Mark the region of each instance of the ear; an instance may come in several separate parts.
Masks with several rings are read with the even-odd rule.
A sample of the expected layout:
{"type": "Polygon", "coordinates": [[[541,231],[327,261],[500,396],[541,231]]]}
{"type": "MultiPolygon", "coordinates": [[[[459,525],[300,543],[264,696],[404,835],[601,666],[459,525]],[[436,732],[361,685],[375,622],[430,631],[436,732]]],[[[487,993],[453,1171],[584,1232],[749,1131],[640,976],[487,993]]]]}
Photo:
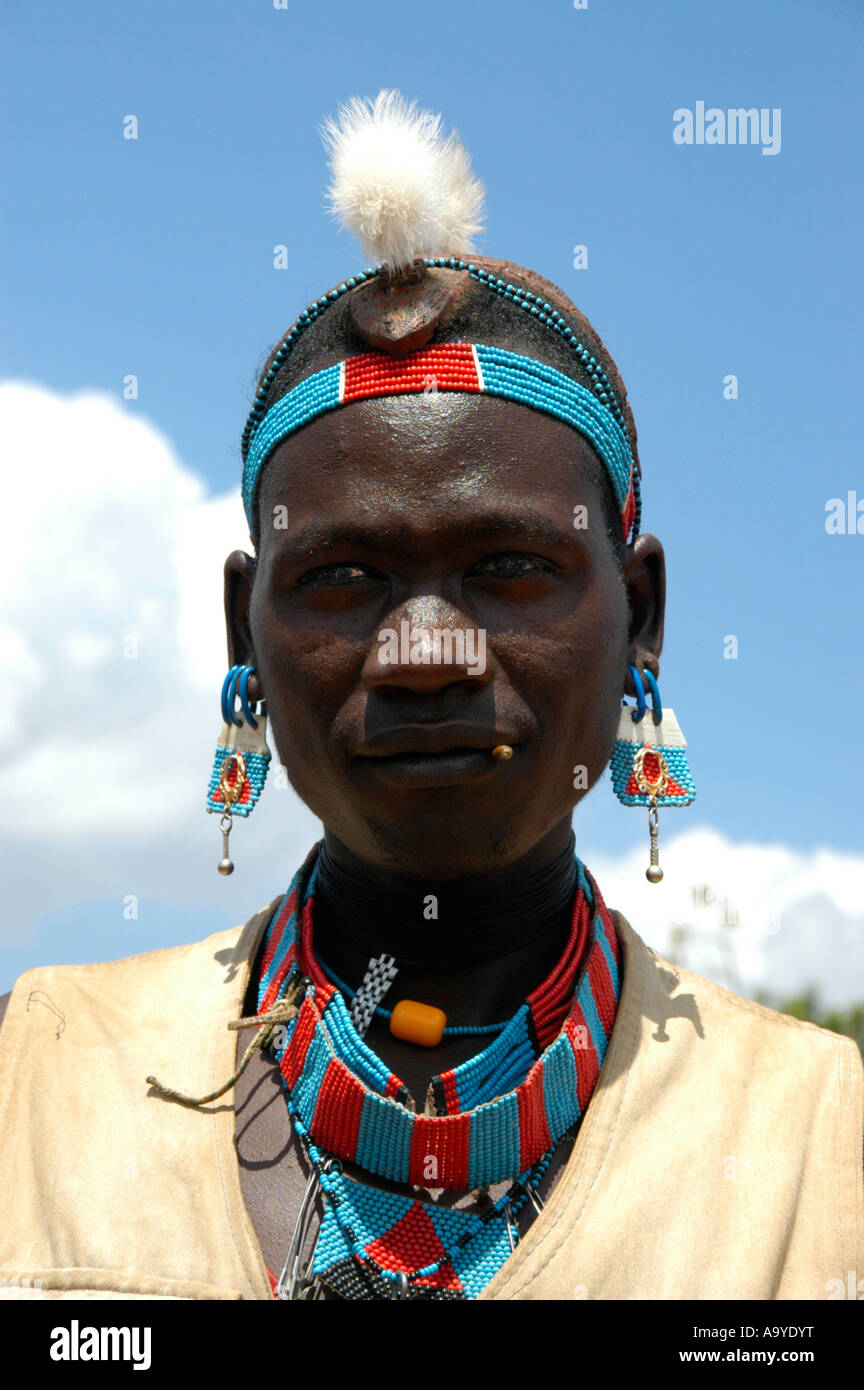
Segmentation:
{"type": "MultiPolygon", "coordinates": [[[[256,665],[249,620],[252,590],[257,563],[253,557],[242,551],[236,550],[229,555],[224,565],[224,601],[229,665],[256,665]]],[[[255,702],[263,698],[257,672],[250,677],[248,692],[250,701],[255,702]]]]}
{"type": "MultiPolygon", "coordinates": [[[[656,679],[659,675],[659,659],[662,648],[664,631],[666,587],[665,556],[661,542],[652,534],[640,534],[625,553],[623,566],[631,617],[629,634],[628,663],[640,670],[648,669],[656,679]]],[[[625,685],[626,693],[635,696],[636,692],[628,670],[625,685]]]]}

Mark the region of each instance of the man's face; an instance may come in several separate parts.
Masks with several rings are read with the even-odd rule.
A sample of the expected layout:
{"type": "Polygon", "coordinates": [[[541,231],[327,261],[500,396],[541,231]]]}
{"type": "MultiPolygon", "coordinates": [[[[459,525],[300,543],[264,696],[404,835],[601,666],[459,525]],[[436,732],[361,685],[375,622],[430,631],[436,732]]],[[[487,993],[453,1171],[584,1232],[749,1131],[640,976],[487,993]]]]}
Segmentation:
{"type": "Polygon", "coordinates": [[[279,755],[298,794],[349,852],[383,870],[419,878],[449,878],[513,864],[569,819],[573,806],[600,775],[611,753],[632,639],[629,596],[612,552],[590,445],[564,423],[513,403],[442,393],[357,402],[311,422],[283,444],[266,467],[260,495],[261,541],[251,600],[243,580],[233,588],[231,624],[237,658],[255,664],[279,755]],[[490,750],[502,742],[514,748],[510,761],[493,760],[490,750]]]}

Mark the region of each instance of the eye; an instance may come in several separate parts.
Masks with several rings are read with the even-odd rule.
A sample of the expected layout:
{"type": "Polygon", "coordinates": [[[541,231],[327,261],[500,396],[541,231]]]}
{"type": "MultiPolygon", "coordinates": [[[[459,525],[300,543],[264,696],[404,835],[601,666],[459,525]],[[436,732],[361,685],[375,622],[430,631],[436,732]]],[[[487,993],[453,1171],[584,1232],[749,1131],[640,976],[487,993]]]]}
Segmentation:
{"type": "Polygon", "coordinates": [[[473,576],[496,578],[508,580],[516,580],[524,578],[535,578],[556,572],[556,566],[536,556],[522,552],[502,552],[485,558],[473,567],[469,573],[473,576]]]}
{"type": "Polygon", "coordinates": [[[365,580],[371,580],[384,578],[379,573],[366,566],[352,563],[334,563],[310,569],[297,580],[297,585],[307,587],[326,587],[331,588],[350,585],[365,580]]]}

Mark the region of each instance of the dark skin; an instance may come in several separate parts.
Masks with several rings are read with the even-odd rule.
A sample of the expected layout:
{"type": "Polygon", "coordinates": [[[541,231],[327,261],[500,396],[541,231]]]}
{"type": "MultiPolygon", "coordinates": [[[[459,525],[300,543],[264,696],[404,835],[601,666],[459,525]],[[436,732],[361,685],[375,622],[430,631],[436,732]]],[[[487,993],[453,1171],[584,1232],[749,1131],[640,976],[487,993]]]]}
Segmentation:
{"type": "MultiPolygon", "coordinates": [[[[660,541],[643,534],[625,553],[621,574],[608,536],[593,452],[578,432],[551,417],[506,401],[442,393],[433,398],[393,397],[355,404],[317,419],[286,441],[267,464],[259,496],[259,559],[235,551],[225,565],[230,661],[256,666],[249,694],[266,696],[271,733],[295,790],[323,822],[328,850],[336,861],[374,876],[384,885],[425,884],[444,878],[481,879],[494,889],[559,854],[570,838],[572,809],[586,791],[573,788],[573,767],[584,764],[589,788],[609,761],[629,663],[658,672],[666,588],[660,541]],[[395,728],[456,721],[491,731],[476,759],[479,767],[438,783],[411,768],[406,782],[393,759],[364,756],[395,728]],[[381,663],[378,633],[405,620],[418,627],[485,629],[486,670],[472,676],[464,664],[381,663]],[[503,742],[515,748],[510,762],[493,761],[490,747],[503,742]],[[588,528],[573,528],[574,505],[588,506],[588,528]]],[[[464,1023],[489,1023],[509,1016],[553,965],[558,952],[538,957],[527,923],[524,949],[470,970],[448,971],[446,960],[400,976],[400,994],[433,1003],[464,1023]]],[[[457,1038],[430,1052],[397,1041],[376,1021],[368,1039],[422,1104],[429,1076],[470,1056],[477,1043],[457,1038]]],[[[332,933],[326,942],[328,964],[355,988],[369,959],[352,950],[349,934],[332,933]]],[[[435,928],[418,913],[418,932],[435,928]]]]}
{"type": "MultiPolygon", "coordinates": [[[[624,551],[623,574],[612,551],[592,449],[573,429],[549,416],[503,400],[444,394],[361,401],[321,417],[285,441],[266,466],[259,500],[261,531],[257,560],[238,550],[225,562],[229,662],[255,665],[249,697],[268,701],[269,733],[296,791],[321,820],[333,860],[390,886],[425,885],[443,879],[469,880],[497,889],[557,857],[570,838],[572,810],[610,760],[629,663],[658,675],[665,599],[665,562],[659,540],[644,534],[624,551]],[[384,664],[377,634],[406,620],[415,628],[484,629],[487,669],[472,675],[464,662],[384,664]],[[440,736],[441,750],[404,750],[419,724],[421,741],[440,736]],[[499,742],[513,745],[511,761],[493,761],[490,748],[499,742]],[[588,529],[573,528],[573,507],[588,506],[588,529]],[[586,789],[573,789],[573,768],[587,768],[586,789]],[[274,507],[286,506],[287,528],[273,528],[274,507]],[[456,723],[463,727],[450,736],[439,726],[456,723]],[[387,752],[394,736],[402,752],[387,752]]],[[[266,1261],[278,1273],[303,1189],[307,1167],[289,1127],[276,1068],[258,1054],[236,1088],[238,1158],[243,1194],[266,1261]]],[[[400,995],[440,1005],[454,1022],[489,1023],[508,1017],[551,970],[563,943],[536,944],[527,921],[523,945],[499,959],[455,970],[445,958],[399,974],[400,995]]],[[[400,1042],[376,1019],[366,1039],[423,1106],[428,1078],[476,1053],[478,1040],[458,1037],[430,1050],[400,1042]]],[[[356,988],[367,963],[344,924],[316,943],[329,966],[356,988]]],[[[569,1150],[564,1143],[540,1191],[548,1190],[569,1150]]],[[[418,910],[418,932],[435,931],[418,910]]],[[[238,1059],[250,1036],[238,1033],[238,1059]]]]}
{"type": "Polygon", "coordinates": [[[373,868],[383,882],[512,873],[553,853],[566,841],[571,810],[584,792],[573,791],[571,767],[584,763],[591,786],[609,759],[628,662],[656,667],[662,638],[663,560],[659,542],[643,535],[628,555],[624,588],[611,550],[587,442],[563,422],[508,402],[442,394],[432,404],[399,397],[355,404],[317,420],[284,443],[266,468],[260,499],[261,535],[258,563],[237,551],[226,564],[230,659],[255,664],[280,753],[297,793],[322,818],[333,857],[373,868]],[[421,720],[466,720],[494,727],[516,756],[461,785],[419,788],[394,784],[362,753],[369,740],[393,726],[421,720]],[[404,619],[415,627],[485,628],[488,665],[481,676],[447,664],[381,664],[378,633],[404,619]],[[581,531],[572,526],[575,503],[588,506],[589,526],[581,531]],[[287,508],[287,529],[273,529],[273,508],[287,508]]]}

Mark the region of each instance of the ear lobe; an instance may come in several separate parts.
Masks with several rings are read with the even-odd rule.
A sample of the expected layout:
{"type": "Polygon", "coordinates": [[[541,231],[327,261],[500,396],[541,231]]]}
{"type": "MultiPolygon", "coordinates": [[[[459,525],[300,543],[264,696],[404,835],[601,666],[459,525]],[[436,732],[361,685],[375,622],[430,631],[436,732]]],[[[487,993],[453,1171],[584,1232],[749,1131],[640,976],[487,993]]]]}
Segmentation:
{"type": "Polygon", "coordinates": [[[659,657],[663,646],[665,614],[666,586],[665,556],[661,542],[654,536],[646,533],[637,536],[625,560],[625,577],[631,616],[628,663],[642,669],[648,669],[656,678],[659,674],[659,657]]]}
{"type": "Polygon", "coordinates": [[[224,602],[229,666],[234,665],[255,664],[249,621],[249,613],[256,566],[254,558],[238,549],[229,555],[224,565],[224,602]]]}

